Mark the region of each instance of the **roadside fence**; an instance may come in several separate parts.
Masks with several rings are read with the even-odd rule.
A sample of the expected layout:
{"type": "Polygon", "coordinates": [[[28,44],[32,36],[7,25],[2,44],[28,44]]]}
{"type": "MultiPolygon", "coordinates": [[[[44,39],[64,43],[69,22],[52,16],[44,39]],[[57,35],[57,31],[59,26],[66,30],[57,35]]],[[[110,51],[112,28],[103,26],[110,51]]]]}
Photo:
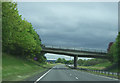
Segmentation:
{"type": "MultiPolygon", "coordinates": [[[[83,68],[77,68],[77,70],[81,70],[89,72],[92,72],[97,74],[104,75],[117,78],[120,79],[120,73],[118,72],[112,72],[101,70],[96,70],[83,68]]],[[[74,69],[74,67],[67,64],[65,65],[68,66],[70,68],[74,69]]]]}

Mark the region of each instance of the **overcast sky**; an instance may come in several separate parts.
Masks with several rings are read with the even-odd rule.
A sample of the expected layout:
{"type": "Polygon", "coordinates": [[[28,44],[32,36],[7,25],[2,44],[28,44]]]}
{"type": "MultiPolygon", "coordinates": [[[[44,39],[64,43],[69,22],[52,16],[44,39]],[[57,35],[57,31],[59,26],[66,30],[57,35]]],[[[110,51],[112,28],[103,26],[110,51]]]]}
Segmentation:
{"type": "Polygon", "coordinates": [[[67,47],[76,47],[74,48],[81,47],[92,48],[107,49],[109,42],[114,42],[117,35],[118,29],[118,3],[113,2],[109,3],[111,2],[74,2],[46,2],[48,3],[42,2],[19,2],[18,5],[19,14],[23,15],[22,16],[22,18],[24,18],[29,22],[31,22],[33,26],[42,39],[42,43],[46,45],[53,45],[67,47]]]}

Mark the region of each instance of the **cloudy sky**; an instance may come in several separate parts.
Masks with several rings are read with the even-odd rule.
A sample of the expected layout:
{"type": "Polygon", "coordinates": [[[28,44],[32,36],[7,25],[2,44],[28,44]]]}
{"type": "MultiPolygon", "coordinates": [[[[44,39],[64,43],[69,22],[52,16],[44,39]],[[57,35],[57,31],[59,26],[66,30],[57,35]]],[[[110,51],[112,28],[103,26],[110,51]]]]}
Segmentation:
{"type": "MultiPolygon", "coordinates": [[[[69,47],[80,48],[78,47],[92,48],[107,49],[109,42],[115,41],[116,35],[117,37],[118,27],[118,3],[116,2],[45,2],[19,2],[18,5],[19,14],[23,15],[22,16],[22,18],[24,18],[29,22],[31,22],[36,31],[40,36],[42,40],[42,43],[46,45],[53,45],[58,46],[69,47]]],[[[50,60],[51,58],[49,55],[53,56],[50,54],[45,55],[48,57],[48,55],[50,60]]]]}

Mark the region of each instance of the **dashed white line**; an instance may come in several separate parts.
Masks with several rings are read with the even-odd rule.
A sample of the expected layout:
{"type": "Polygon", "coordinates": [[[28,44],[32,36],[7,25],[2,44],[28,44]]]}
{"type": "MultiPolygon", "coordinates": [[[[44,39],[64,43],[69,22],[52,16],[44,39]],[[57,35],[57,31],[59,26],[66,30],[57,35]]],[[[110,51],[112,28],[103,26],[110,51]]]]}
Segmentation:
{"type": "Polygon", "coordinates": [[[78,77],[75,78],[78,79],[78,77]]]}
{"type": "Polygon", "coordinates": [[[42,79],[45,75],[49,73],[52,69],[51,69],[48,71],[35,81],[34,83],[36,83],[42,79]]]}

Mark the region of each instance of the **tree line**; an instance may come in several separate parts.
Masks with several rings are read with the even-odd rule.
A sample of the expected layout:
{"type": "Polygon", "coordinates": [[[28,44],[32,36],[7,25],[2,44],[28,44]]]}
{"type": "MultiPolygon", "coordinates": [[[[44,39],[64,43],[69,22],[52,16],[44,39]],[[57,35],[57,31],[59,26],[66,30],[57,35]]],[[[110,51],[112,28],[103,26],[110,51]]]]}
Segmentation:
{"type": "Polygon", "coordinates": [[[56,63],[60,63],[67,64],[73,64],[74,63],[73,60],[67,60],[64,58],[58,58],[56,61],[56,63]]]}
{"type": "MultiPolygon", "coordinates": [[[[78,59],[77,64],[80,66],[92,66],[103,63],[108,62],[108,60],[104,59],[78,59]]],[[[64,58],[58,58],[56,61],[56,63],[70,64],[74,64],[74,60],[67,60],[64,58]]]]}
{"type": "Polygon", "coordinates": [[[111,58],[111,61],[114,63],[119,63],[120,61],[120,32],[119,32],[115,41],[116,42],[113,42],[112,46],[111,46],[109,51],[108,52],[108,56],[112,57],[111,58]]]}
{"type": "Polygon", "coordinates": [[[30,24],[27,20],[23,19],[22,20],[22,15],[19,15],[17,7],[17,3],[13,2],[14,3],[10,2],[3,2],[2,5],[2,50],[3,52],[11,54],[16,56],[23,57],[29,59],[35,60],[41,62],[45,62],[46,60],[47,59],[43,56],[44,54],[45,53],[41,53],[42,48],[41,47],[41,40],[39,36],[34,29],[31,23],[30,24]]]}

